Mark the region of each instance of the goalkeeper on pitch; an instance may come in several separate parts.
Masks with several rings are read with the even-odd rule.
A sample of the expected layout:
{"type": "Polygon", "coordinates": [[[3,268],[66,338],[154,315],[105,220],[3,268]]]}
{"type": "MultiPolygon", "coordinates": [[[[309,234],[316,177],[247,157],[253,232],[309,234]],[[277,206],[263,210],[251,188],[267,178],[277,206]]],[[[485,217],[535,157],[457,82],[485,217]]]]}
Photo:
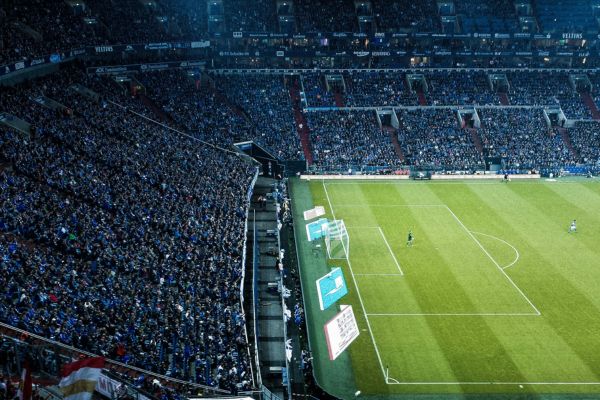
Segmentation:
{"type": "Polygon", "coordinates": [[[414,240],[414,236],[412,230],[409,230],[407,238],[407,244],[406,242],[407,247],[412,247],[414,240]]]}

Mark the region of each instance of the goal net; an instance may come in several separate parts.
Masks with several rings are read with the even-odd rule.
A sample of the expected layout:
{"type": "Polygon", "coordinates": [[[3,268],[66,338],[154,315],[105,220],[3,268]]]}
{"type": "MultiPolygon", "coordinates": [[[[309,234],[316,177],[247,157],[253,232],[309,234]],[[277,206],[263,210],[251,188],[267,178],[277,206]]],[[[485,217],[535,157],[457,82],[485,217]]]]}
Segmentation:
{"type": "Polygon", "coordinates": [[[329,258],[332,259],[349,259],[349,236],[343,220],[332,220],[334,221],[329,221],[326,232],[325,239],[326,246],[329,258]]]}

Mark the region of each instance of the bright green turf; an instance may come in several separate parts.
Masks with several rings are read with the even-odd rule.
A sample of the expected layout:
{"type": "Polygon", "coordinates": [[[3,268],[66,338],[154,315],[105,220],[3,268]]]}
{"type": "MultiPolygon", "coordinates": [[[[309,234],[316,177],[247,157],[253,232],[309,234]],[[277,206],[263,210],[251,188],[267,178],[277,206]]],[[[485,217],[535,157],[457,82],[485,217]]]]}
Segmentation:
{"type": "MultiPolygon", "coordinates": [[[[443,182],[364,183],[325,181],[311,181],[310,186],[314,204],[326,206],[329,216],[343,219],[349,228],[351,273],[348,263],[330,260],[329,265],[342,265],[351,293],[341,302],[353,304],[362,335],[349,349],[357,389],[365,395],[422,393],[600,393],[600,183],[582,180],[568,183],[532,182],[491,183],[443,182]],[[484,382],[480,385],[386,385],[381,367],[389,367],[389,377],[400,382],[484,382]],[[522,382],[598,382],[598,385],[517,385],[522,382]],[[578,220],[578,234],[567,234],[567,228],[573,217],[578,220]],[[414,247],[406,248],[406,235],[411,228],[416,238],[414,247]],[[391,316],[369,315],[372,339],[362,307],[369,314],[412,314],[391,316]],[[516,250],[498,239],[506,241],[519,252],[519,260],[505,271],[500,269],[516,260],[516,250]],[[510,315],[413,315],[414,314],[514,314],[510,315]],[[379,350],[381,364],[376,354],[373,337],[379,350]],[[403,272],[401,276],[393,257],[397,259],[403,272]],[[392,250],[391,254],[382,236],[382,232],[392,250]],[[491,383],[514,382],[508,386],[491,383]]],[[[338,392],[334,386],[324,388],[338,392]]]]}

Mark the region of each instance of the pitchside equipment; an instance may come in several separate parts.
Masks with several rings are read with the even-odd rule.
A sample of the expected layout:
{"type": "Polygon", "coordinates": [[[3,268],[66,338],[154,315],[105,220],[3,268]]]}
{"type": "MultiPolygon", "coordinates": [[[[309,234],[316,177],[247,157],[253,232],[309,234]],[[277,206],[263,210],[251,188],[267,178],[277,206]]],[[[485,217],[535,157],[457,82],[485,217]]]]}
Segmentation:
{"type": "Polygon", "coordinates": [[[325,236],[325,241],[329,259],[349,259],[349,236],[343,220],[333,220],[328,224],[325,236]]]}
{"type": "Polygon", "coordinates": [[[352,306],[341,306],[342,311],[330,320],[324,327],[325,335],[329,353],[330,360],[335,360],[360,334],[353,311],[352,306]]]}
{"type": "Polygon", "coordinates": [[[319,299],[320,309],[325,310],[334,304],[349,292],[348,291],[341,268],[338,267],[333,269],[330,273],[320,278],[316,282],[318,295],[319,299]]]}
{"type": "Polygon", "coordinates": [[[309,241],[316,240],[322,238],[325,234],[328,225],[328,221],[325,217],[318,220],[308,224],[306,226],[307,237],[309,241]]]}

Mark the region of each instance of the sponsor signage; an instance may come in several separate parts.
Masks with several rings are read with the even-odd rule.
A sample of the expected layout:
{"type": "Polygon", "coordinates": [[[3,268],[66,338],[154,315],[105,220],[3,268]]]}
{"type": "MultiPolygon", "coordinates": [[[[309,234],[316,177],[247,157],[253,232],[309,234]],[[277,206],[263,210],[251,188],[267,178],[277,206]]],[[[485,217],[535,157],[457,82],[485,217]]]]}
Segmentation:
{"type": "Polygon", "coordinates": [[[319,302],[321,310],[325,310],[334,304],[348,293],[348,289],[341,268],[338,267],[333,269],[330,273],[320,278],[316,282],[319,302]]]}
{"type": "Polygon", "coordinates": [[[335,360],[359,335],[359,329],[353,311],[352,306],[341,306],[343,307],[342,311],[329,321],[324,327],[330,360],[335,360]]]}

